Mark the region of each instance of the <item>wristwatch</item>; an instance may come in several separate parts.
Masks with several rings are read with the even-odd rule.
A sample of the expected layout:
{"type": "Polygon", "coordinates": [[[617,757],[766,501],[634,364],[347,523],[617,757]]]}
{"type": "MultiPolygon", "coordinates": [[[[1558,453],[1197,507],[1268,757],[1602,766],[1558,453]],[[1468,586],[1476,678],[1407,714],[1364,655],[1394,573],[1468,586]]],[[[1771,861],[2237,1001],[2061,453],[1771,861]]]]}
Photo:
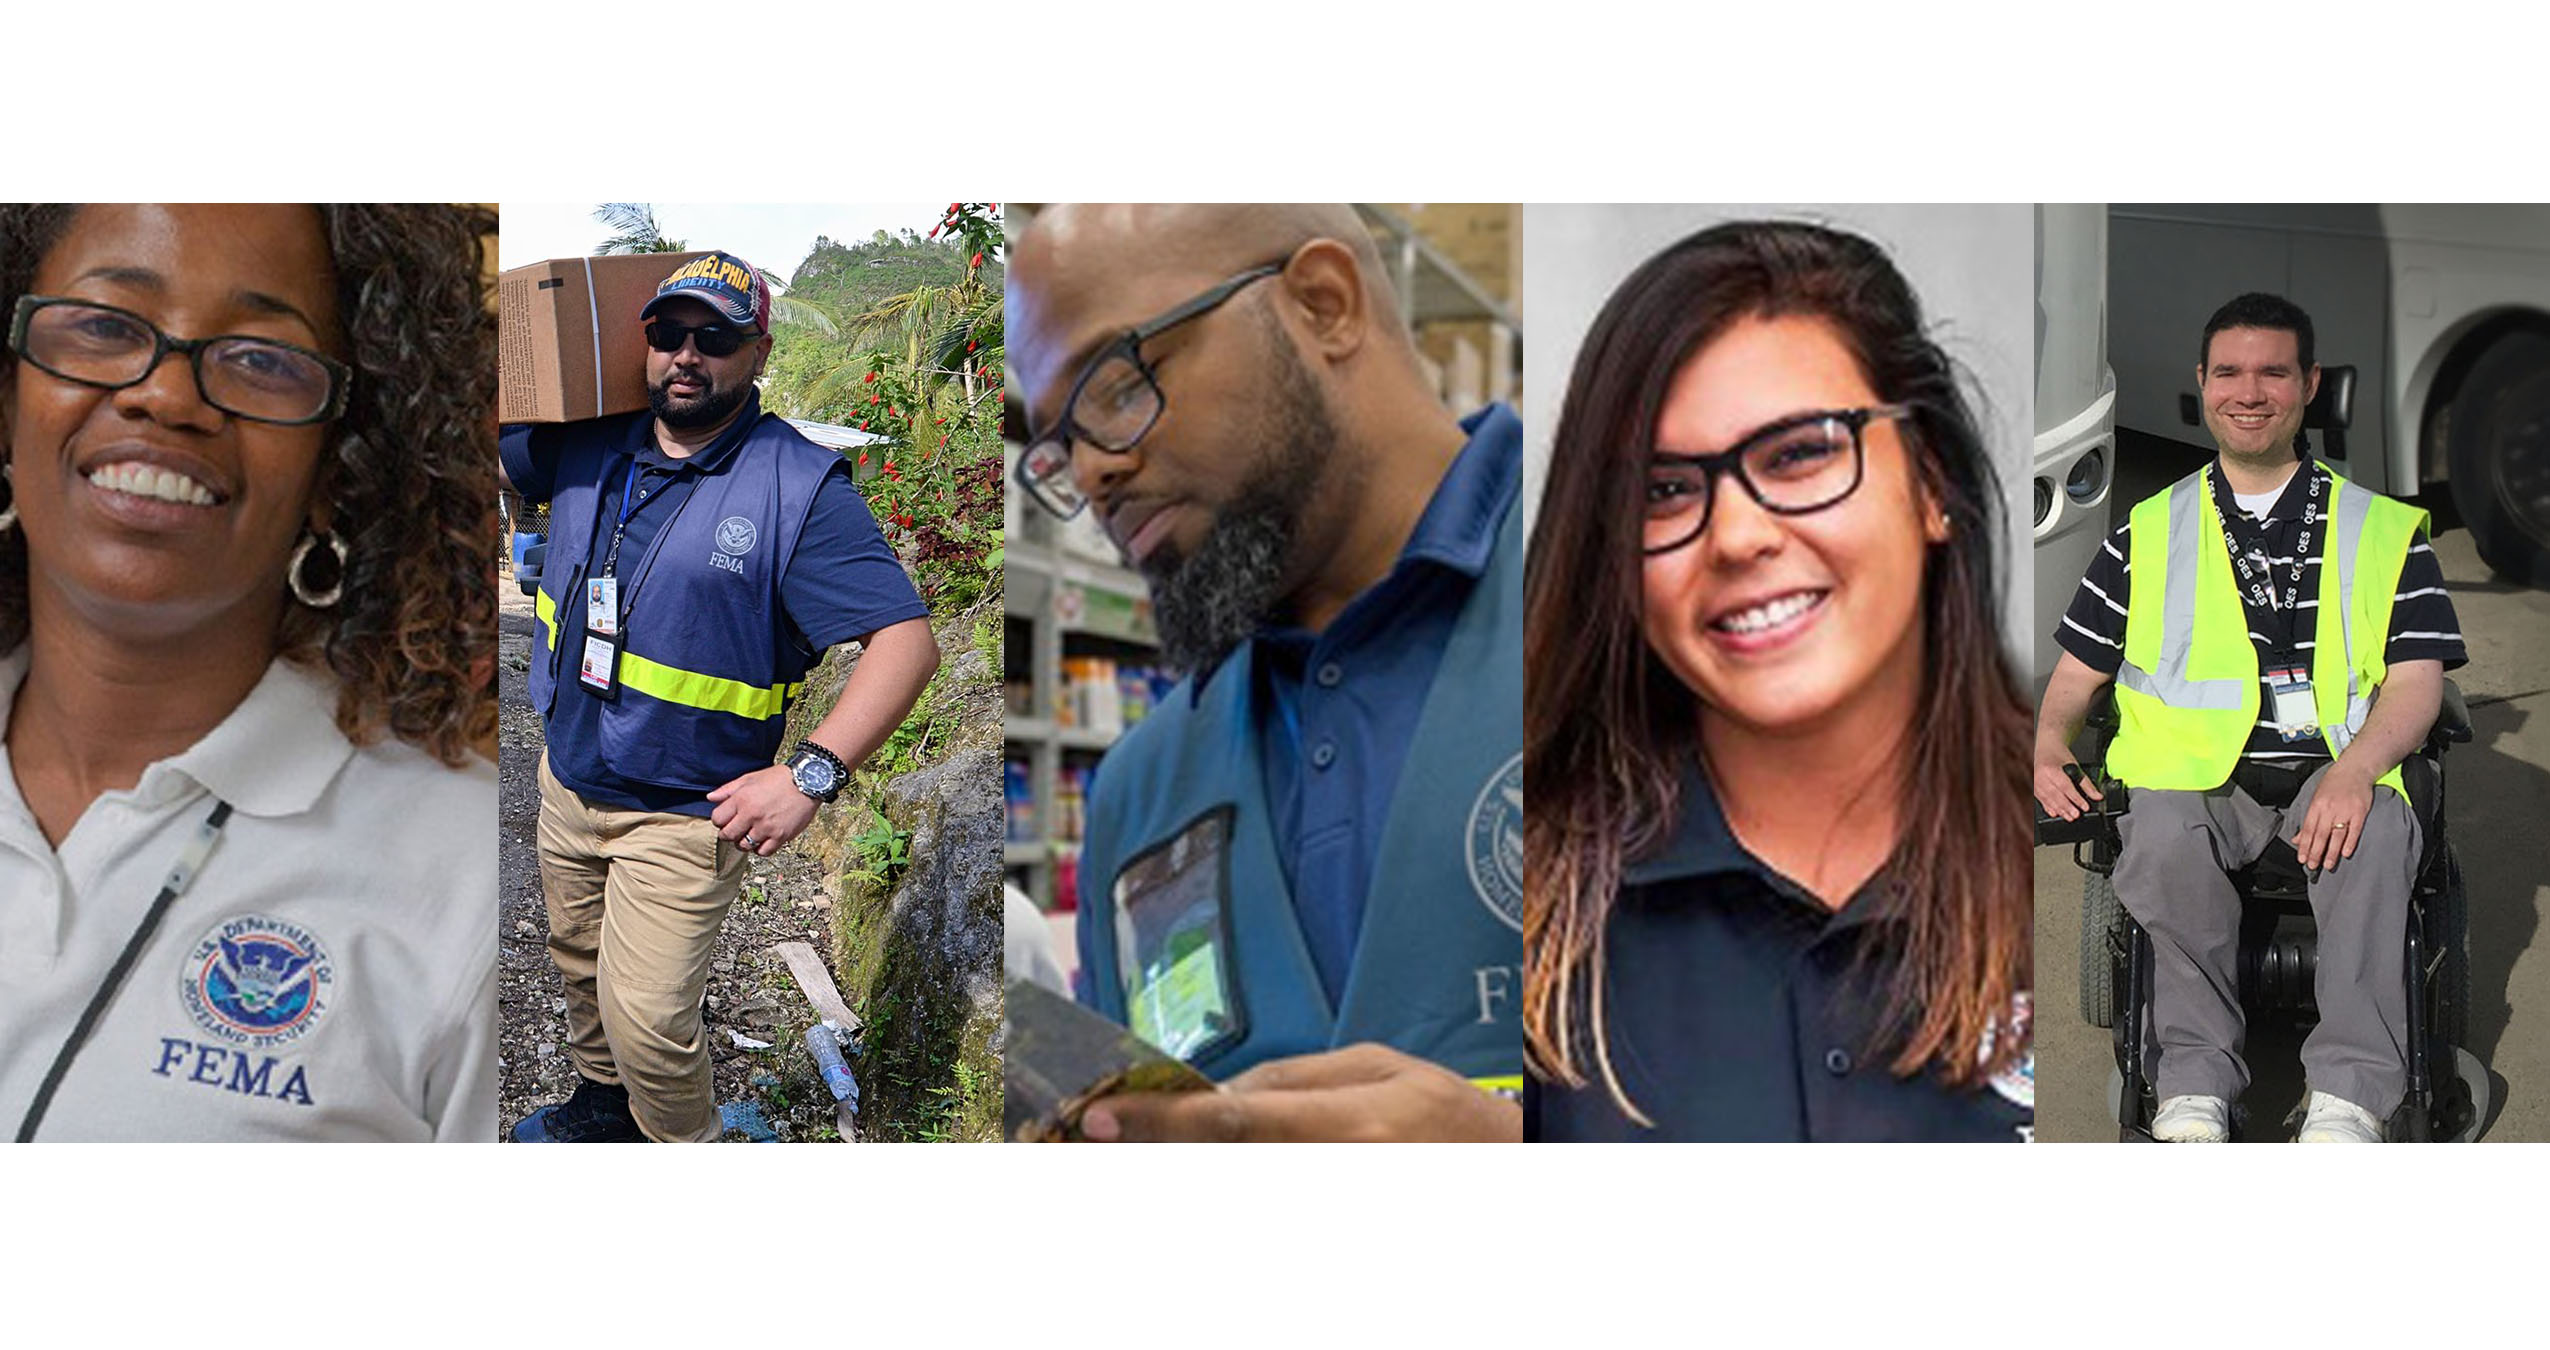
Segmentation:
{"type": "Polygon", "coordinates": [[[795,786],[807,796],[821,803],[833,802],[850,777],[850,767],[834,753],[810,740],[803,740],[787,762],[795,786]]]}

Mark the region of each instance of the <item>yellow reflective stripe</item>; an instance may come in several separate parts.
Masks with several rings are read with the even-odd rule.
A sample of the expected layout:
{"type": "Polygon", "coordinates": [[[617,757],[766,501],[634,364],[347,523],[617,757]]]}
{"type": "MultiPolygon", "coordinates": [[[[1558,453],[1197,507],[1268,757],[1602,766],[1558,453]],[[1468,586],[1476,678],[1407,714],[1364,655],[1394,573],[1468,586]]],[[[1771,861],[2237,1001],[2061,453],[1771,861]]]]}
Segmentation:
{"type": "Polygon", "coordinates": [[[789,699],[804,688],[802,683],[763,687],[659,664],[632,652],[622,654],[619,676],[622,685],[663,701],[760,720],[782,714],[789,699]]]}
{"type": "Polygon", "coordinates": [[[1517,1075],[1482,1077],[1474,1078],[1470,1080],[1475,1087],[1487,1092],[1521,1094],[1525,1082],[1522,1075],[1517,1075]]]}
{"type": "Polygon", "coordinates": [[[556,645],[554,637],[555,620],[555,604],[545,590],[535,589],[535,617],[542,630],[544,646],[553,649],[556,645]]]}

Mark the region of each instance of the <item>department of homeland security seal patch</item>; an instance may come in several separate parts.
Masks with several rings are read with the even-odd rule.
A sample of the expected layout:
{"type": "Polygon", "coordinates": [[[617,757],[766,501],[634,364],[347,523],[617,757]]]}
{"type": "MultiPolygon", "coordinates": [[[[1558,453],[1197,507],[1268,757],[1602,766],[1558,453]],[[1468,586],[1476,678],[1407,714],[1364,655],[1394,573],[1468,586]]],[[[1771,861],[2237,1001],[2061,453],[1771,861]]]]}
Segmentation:
{"type": "Polygon", "coordinates": [[[260,914],[230,917],[214,927],[190,950],[181,973],[180,994],[189,1014],[204,1031],[234,1046],[266,1050],[290,1043],[312,1031],[330,1006],[334,976],[331,957],[315,934],[297,924],[260,914]]]}
{"type": "Polygon", "coordinates": [[[730,516],[720,521],[716,527],[715,542],[718,549],[731,556],[740,556],[749,552],[757,540],[757,529],[751,521],[739,516],[730,516]]]}
{"type": "MultiPolygon", "coordinates": [[[[2032,994],[2023,992],[2015,995],[2012,1016],[2012,1030],[2029,1046],[2016,1062],[1990,1079],[1990,1087],[1999,1095],[2021,1108],[2034,1111],[2034,1085],[2032,1027],[2032,994]]],[[[1989,1061],[1995,1041],[1991,1033],[1987,1031],[1982,1048],[1982,1057],[1989,1061]]]]}
{"type": "Polygon", "coordinates": [[[1478,795],[1469,816],[1466,837],[1466,858],[1469,877],[1480,898],[1499,918],[1519,932],[1522,928],[1523,816],[1522,758],[1519,751],[1491,776],[1478,795]]]}

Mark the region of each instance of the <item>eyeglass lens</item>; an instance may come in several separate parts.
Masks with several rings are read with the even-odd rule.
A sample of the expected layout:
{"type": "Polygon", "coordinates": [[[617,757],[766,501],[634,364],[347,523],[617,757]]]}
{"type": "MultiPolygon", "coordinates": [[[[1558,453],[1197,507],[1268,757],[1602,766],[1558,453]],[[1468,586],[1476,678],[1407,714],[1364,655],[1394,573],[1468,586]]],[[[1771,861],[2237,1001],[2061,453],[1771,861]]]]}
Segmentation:
{"type": "MultiPolygon", "coordinates": [[[[293,422],[315,417],[327,410],[334,391],[334,376],[317,357],[286,345],[247,337],[221,337],[191,353],[202,393],[217,408],[254,419],[293,422]]],[[[126,387],[146,379],[160,355],[162,334],[145,319],[113,308],[73,304],[47,304],[30,315],[24,353],[35,365],[68,379],[106,387],[126,387]]]]}

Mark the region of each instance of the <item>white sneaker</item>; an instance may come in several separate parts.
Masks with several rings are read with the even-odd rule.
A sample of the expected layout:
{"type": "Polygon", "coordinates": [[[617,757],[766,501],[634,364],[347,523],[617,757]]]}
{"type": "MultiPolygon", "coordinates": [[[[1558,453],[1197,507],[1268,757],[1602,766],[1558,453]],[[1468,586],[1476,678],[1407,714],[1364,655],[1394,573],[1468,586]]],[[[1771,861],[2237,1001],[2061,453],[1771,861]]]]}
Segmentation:
{"type": "Polygon", "coordinates": [[[2152,1133],[2155,1140],[2170,1143],[2228,1143],[2228,1103],[2224,1098],[2196,1095],[2179,1095],[2161,1101],[2153,1122],[2152,1133]]]}
{"type": "Polygon", "coordinates": [[[2378,1143],[2384,1140],[2383,1124],[2367,1110],[2347,1100],[2316,1090],[2310,1093],[2306,1117],[2296,1137],[2296,1142],[2313,1143],[2378,1143]]]}

